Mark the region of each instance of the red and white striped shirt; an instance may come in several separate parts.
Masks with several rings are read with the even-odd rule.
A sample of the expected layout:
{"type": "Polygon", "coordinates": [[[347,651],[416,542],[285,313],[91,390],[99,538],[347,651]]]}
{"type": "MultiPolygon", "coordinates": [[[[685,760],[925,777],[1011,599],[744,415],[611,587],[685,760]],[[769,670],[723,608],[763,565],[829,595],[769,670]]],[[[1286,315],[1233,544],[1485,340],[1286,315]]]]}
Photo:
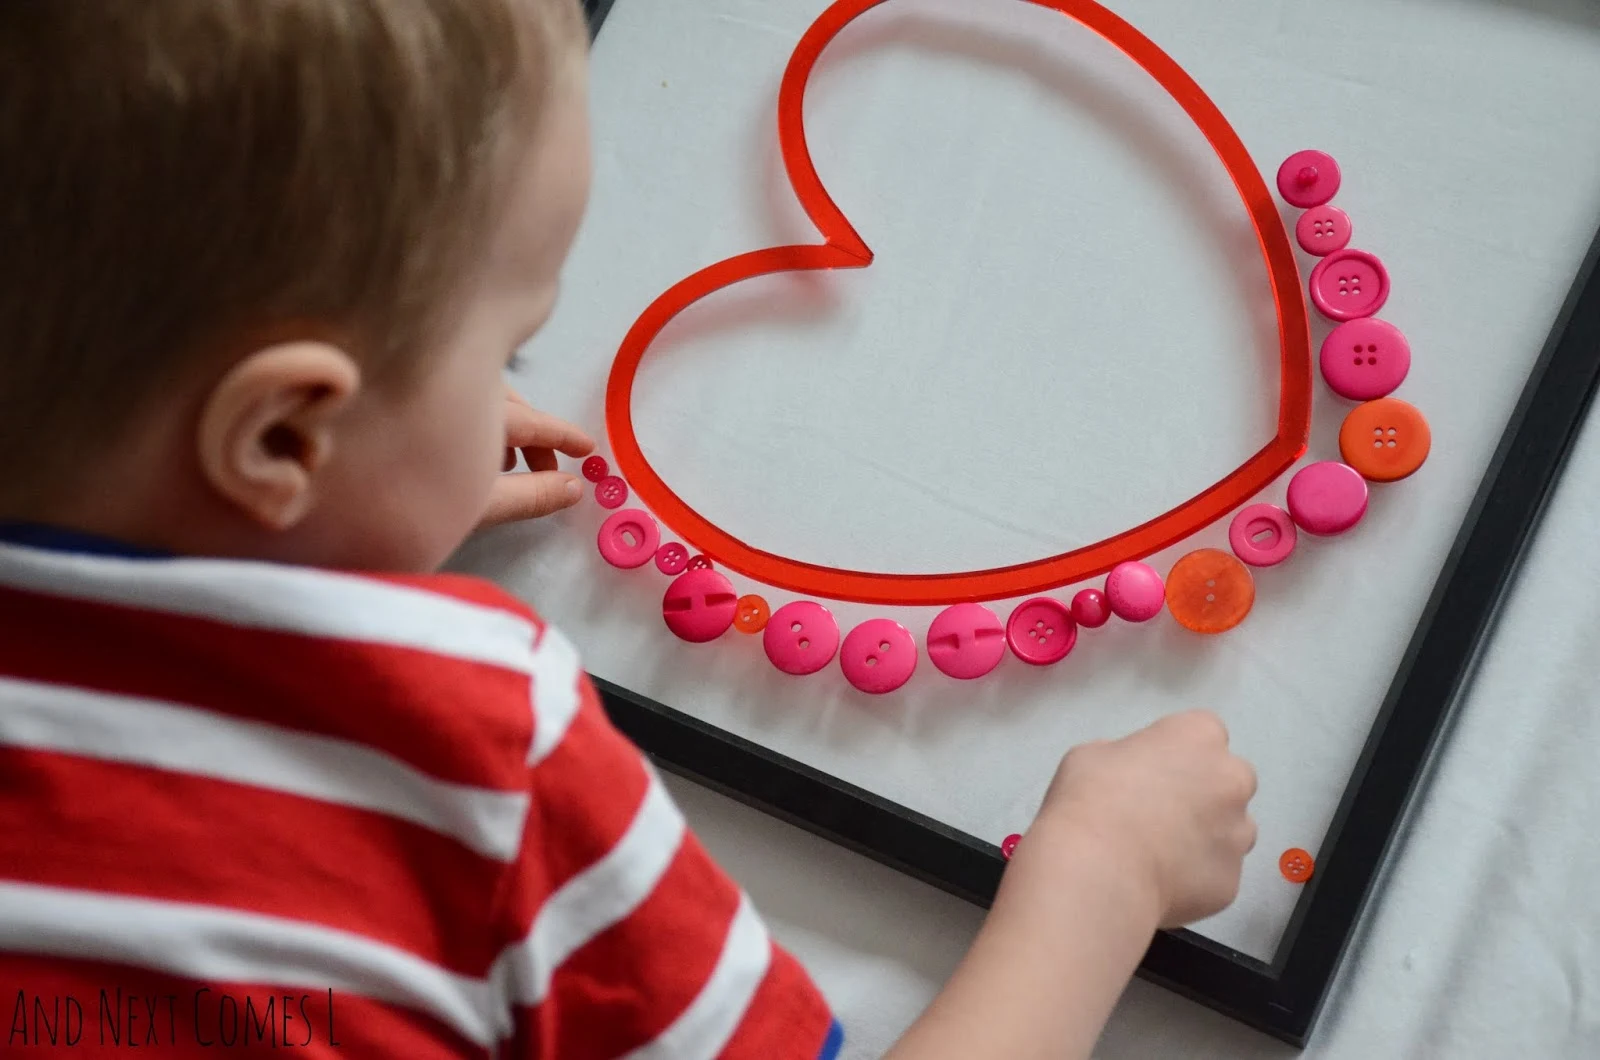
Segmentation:
{"type": "Polygon", "coordinates": [[[308,1056],[436,1058],[828,1058],[841,1037],[823,999],[795,960],[773,944],[746,896],[711,862],[643,757],[609,724],[569,642],[517,601],[484,582],[449,576],[365,576],[259,563],[129,555],[15,534],[0,546],[0,1030],[9,1056],[69,1047],[73,1056],[118,1055],[132,1044],[159,1056],[210,1056],[220,1047],[295,1047],[308,1056]]]}

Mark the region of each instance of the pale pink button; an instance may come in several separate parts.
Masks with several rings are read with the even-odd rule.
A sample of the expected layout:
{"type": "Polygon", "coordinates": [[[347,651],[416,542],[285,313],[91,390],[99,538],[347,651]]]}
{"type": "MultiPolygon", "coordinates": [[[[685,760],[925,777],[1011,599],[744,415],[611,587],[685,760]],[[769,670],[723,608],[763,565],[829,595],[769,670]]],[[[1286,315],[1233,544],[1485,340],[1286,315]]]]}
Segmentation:
{"type": "Polygon", "coordinates": [[[1373,315],[1386,303],[1390,289],[1390,281],[1386,268],[1376,256],[1358,249],[1346,248],[1326,256],[1314,267],[1309,280],[1309,292],[1313,303],[1324,316],[1334,321],[1348,321],[1373,315]]]}
{"type": "Polygon", "coordinates": [[[1308,465],[1295,474],[1290,482],[1287,493],[1288,509],[1295,523],[1306,532],[1321,536],[1337,535],[1355,526],[1365,514],[1368,503],[1368,487],[1362,476],[1350,466],[1334,461],[1325,461],[1308,465]]]}
{"type": "Polygon", "coordinates": [[[624,480],[616,476],[605,476],[595,485],[595,496],[598,503],[603,507],[609,509],[616,509],[626,502],[629,492],[624,480]]]}
{"type": "Polygon", "coordinates": [[[1297,530],[1289,514],[1276,505],[1262,503],[1249,506],[1237,513],[1229,527],[1229,543],[1235,555],[1246,564],[1258,567],[1268,567],[1281,563],[1294,551],[1297,541],[1297,530]]]}
{"type": "Polygon", "coordinates": [[[965,680],[978,678],[990,672],[998,665],[1006,649],[1005,631],[998,617],[988,608],[976,603],[961,603],[950,606],[938,614],[930,626],[927,636],[927,653],[934,666],[948,676],[965,680]]]}
{"type": "Polygon", "coordinates": [[[795,601],[781,607],[771,615],[763,632],[763,648],[770,661],[779,671],[793,675],[805,675],[817,672],[830,663],[839,647],[840,631],[836,621],[826,607],[811,601],[795,601]]]}
{"type": "Polygon", "coordinates": [[[1072,651],[1077,639],[1076,624],[1068,607],[1053,597],[1037,597],[1022,602],[1012,612],[1006,625],[1006,639],[1014,654],[1026,663],[1037,666],[1054,664],[1064,658],[1072,651]]]}
{"type": "Polygon", "coordinates": [[[1155,569],[1144,563],[1129,561],[1116,566],[1107,577],[1105,592],[1112,612],[1120,618],[1133,622],[1146,622],[1161,613],[1165,597],[1164,585],[1161,577],[1155,569]]]}
{"type": "Polygon", "coordinates": [[[1105,595],[1101,590],[1093,588],[1084,588],[1074,595],[1071,605],[1071,612],[1074,619],[1080,626],[1092,629],[1099,628],[1107,622],[1111,615],[1110,605],[1105,595]]]}
{"type": "Polygon", "coordinates": [[[1352,237],[1353,227],[1351,220],[1343,210],[1325,203],[1307,210],[1297,221],[1295,231],[1297,241],[1303,250],[1312,255],[1323,256],[1346,247],[1352,237]]]}
{"type": "Polygon", "coordinates": [[[580,467],[584,478],[593,483],[597,483],[609,475],[609,467],[605,459],[597,454],[587,458],[580,467]]]}
{"type": "Polygon", "coordinates": [[[665,623],[675,636],[692,643],[708,642],[720,636],[732,625],[736,611],[737,594],[728,579],[718,572],[710,570],[690,570],[677,577],[669,586],[663,598],[662,612],[665,623]]]}
{"type": "Polygon", "coordinates": [[[1281,196],[1288,204],[1302,209],[1319,206],[1332,199],[1340,187],[1341,175],[1337,162],[1329,154],[1314,150],[1302,150],[1288,157],[1279,168],[1277,175],[1277,186],[1281,196]]]}
{"type": "Polygon", "coordinates": [[[1330,387],[1341,396],[1356,401],[1365,401],[1387,396],[1406,379],[1411,362],[1409,343],[1399,329],[1385,321],[1370,317],[1345,322],[1330,332],[1321,346],[1319,358],[1322,375],[1330,387]]]}
{"type": "Polygon", "coordinates": [[[884,694],[898,689],[910,679],[917,665],[917,648],[913,637],[903,626],[891,620],[881,618],[866,620],[854,628],[845,638],[839,650],[841,668],[850,684],[860,691],[870,694],[884,694]]]}
{"type": "Polygon", "coordinates": [[[1005,859],[1010,860],[1018,844],[1022,838],[1020,834],[1012,834],[1005,837],[1000,846],[1001,853],[1005,859]]]}
{"type": "Polygon", "coordinates": [[[683,544],[676,542],[670,542],[661,546],[655,554],[655,564],[662,573],[669,575],[676,575],[681,573],[687,568],[689,561],[689,554],[687,549],[683,544]]]}
{"type": "Polygon", "coordinates": [[[659,526],[647,512],[636,509],[624,509],[613,514],[603,522],[597,537],[597,543],[600,554],[610,565],[623,569],[633,569],[647,563],[654,554],[659,543],[659,526]]]}

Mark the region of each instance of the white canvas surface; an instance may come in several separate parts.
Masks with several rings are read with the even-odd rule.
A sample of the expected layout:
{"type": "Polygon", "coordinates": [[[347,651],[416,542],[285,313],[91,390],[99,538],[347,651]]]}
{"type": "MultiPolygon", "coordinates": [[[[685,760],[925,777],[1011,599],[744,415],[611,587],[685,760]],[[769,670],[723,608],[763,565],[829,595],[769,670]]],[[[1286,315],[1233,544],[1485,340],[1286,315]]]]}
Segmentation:
{"type": "MultiPolygon", "coordinates": [[[[892,0],[845,31],[819,64],[806,111],[812,151],[824,183],[878,256],[870,270],[753,280],[693,307],[665,333],[642,370],[634,419],[644,450],[666,480],[703,514],[752,544],[801,559],[881,570],[959,570],[1033,559],[1118,532],[1178,503],[1238,465],[1272,433],[1277,355],[1264,268],[1228,177],[1173,102],[1114,50],[1060,15],[1013,0],[892,0]]],[[[1260,839],[1235,906],[1197,929],[1255,956],[1270,960],[1297,893],[1275,870],[1284,847],[1316,848],[1462,514],[1600,216],[1600,16],[1576,0],[1292,0],[1121,0],[1111,5],[1183,64],[1229,118],[1269,181],[1283,156],[1312,145],[1338,157],[1357,244],[1387,261],[1395,291],[1382,314],[1411,337],[1415,367],[1400,392],[1431,419],[1435,453],[1416,479],[1376,490],[1367,520],[1344,539],[1306,540],[1285,567],[1261,573],[1249,621],[1221,638],[1193,638],[1169,620],[1084,633],[1072,657],[1042,672],[1009,658],[985,681],[958,685],[923,662],[910,686],[881,700],[853,693],[836,669],[798,681],[773,671],[756,642],[733,633],[705,648],[678,643],[658,619],[662,576],[606,568],[592,543],[604,513],[595,505],[473,541],[457,564],[512,586],[575,639],[591,671],[991,841],[1024,828],[1063,750],[1195,704],[1217,708],[1260,773],[1260,839]]],[[[774,133],[777,83],[792,48],[825,0],[617,0],[593,53],[596,188],[555,319],[530,348],[518,388],[536,404],[598,430],[609,360],[634,317],[667,286],[700,267],[746,249],[816,239],[784,181],[774,133]]],[[[1317,382],[1310,460],[1332,458],[1345,405],[1317,382]]],[[[824,918],[862,878],[901,887],[852,858],[807,906],[824,918]]],[[[748,829],[783,855],[776,825],[751,824],[704,795],[689,798],[710,829],[748,829]]],[[[973,914],[928,900],[907,913],[964,939],[973,914]]],[[[921,635],[934,611],[834,606],[842,625],[888,613],[921,635]]],[[[864,966],[841,954],[833,992],[856,1001],[864,966]]],[[[1221,525],[1152,560],[1163,570],[1190,548],[1227,545],[1221,525]]],[[[783,886],[812,886],[797,868],[783,886]]],[[[1281,504],[1285,478],[1263,496],[1281,504]]]]}

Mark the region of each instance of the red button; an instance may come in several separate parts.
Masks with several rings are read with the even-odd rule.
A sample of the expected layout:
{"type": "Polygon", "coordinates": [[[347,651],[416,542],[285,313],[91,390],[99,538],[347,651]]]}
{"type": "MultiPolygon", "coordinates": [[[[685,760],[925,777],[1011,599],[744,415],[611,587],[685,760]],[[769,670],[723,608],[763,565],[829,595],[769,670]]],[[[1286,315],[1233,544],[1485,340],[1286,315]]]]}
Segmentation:
{"type": "Polygon", "coordinates": [[[596,484],[595,495],[597,502],[603,507],[609,509],[619,508],[628,499],[628,489],[623,479],[615,476],[608,476],[603,478],[596,484]]]}
{"type": "Polygon", "coordinates": [[[1012,613],[1005,628],[1007,641],[1014,653],[1025,662],[1038,666],[1050,665],[1066,657],[1074,647],[1077,636],[1076,624],[1067,606],[1050,597],[1038,597],[1022,602],[1012,613]]]}
{"type": "Polygon", "coordinates": [[[581,466],[582,476],[592,483],[597,483],[606,477],[609,473],[609,467],[607,461],[599,455],[593,455],[586,459],[581,466]]]}

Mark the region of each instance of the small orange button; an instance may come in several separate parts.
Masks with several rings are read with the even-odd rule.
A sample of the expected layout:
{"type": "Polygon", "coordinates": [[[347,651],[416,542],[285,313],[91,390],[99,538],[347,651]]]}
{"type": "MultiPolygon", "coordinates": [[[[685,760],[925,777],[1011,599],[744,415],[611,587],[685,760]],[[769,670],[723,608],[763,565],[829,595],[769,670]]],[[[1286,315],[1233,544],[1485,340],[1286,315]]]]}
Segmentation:
{"type": "Polygon", "coordinates": [[[753,634],[763,632],[770,617],[770,607],[762,596],[751,594],[742,597],[737,601],[734,622],[734,626],[740,633],[753,634]]]}
{"type": "Polygon", "coordinates": [[[1349,413],[1340,429],[1339,444],[1344,461],[1371,482],[1391,482],[1406,478],[1419,469],[1428,456],[1431,446],[1431,431],[1426,420],[1414,406],[1392,396],[1364,402],[1349,413]]]}
{"type": "Polygon", "coordinates": [[[1299,848],[1289,848],[1280,856],[1279,865],[1280,871],[1285,879],[1293,883],[1303,883],[1310,879],[1314,870],[1314,860],[1308,852],[1299,848]]]}
{"type": "Polygon", "coordinates": [[[1221,633],[1238,625],[1252,609],[1255,593],[1253,580],[1247,568],[1233,555],[1217,549],[1202,549],[1185,555],[1174,564],[1166,579],[1166,603],[1174,618],[1183,626],[1195,632],[1207,634],[1221,633]]]}

